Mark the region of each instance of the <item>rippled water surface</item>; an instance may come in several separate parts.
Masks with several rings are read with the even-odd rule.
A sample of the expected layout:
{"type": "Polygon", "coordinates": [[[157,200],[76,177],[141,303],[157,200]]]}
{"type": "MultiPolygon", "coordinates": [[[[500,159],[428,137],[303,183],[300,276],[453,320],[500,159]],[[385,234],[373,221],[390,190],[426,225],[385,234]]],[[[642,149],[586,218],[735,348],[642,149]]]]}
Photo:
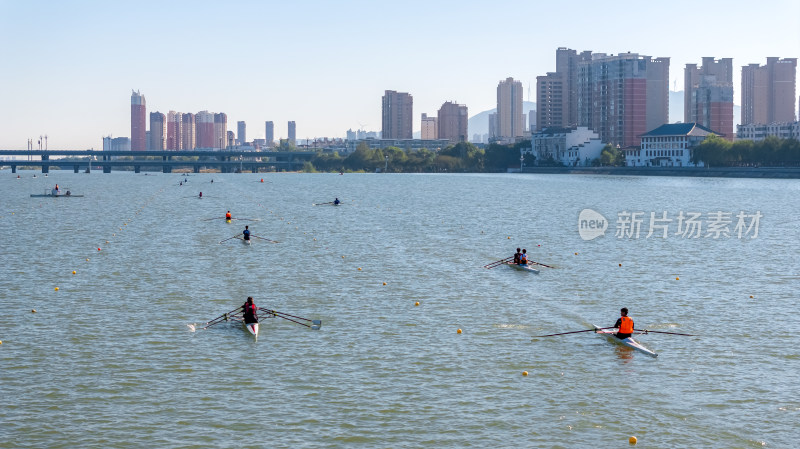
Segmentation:
{"type": "Polygon", "coordinates": [[[0,403],[0,447],[625,447],[633,434],[641,447],[798,447],[800,407],[797,293],[800,282],[798,181],[538,175],[216,174],[50,173],[22,172],[19,180],[7,170],[0,172],[0,403]],[[675,234],[680,211],[707,214],[719,211],[736,213],[761,213],[757,236],[687,239],[675,234]],[[263,320],[258,340],[230,323],[191,333],[189,324],[202,323],[241,305],[250,294],[260,306],[324,322],[319,332],[279,319],[263,320]],[[628,306],[638,328],[701,335],[689,337],[650,333],[637,339],[660,355],[655,359],[585,333],[531,340],[531,336],[613,325],[621,306],[628,306]],[[532,259],[554,267],[537,275],[502,266],[488,271],[481,266],[512,254],[517,245],[528,249],[532,259]],[[608,219],[607,235],[588,242],[580,239],[577,215],[589,207],[608,219]],[[640,238],[615,238],[618,216],[624,212],[644,212],[640,238]],[[651,212],[673,219],[667,238],[646,237],[651,212]],[[30,198],[56,182],[84,198],[30,198]],[[236,240],[217,243],[240,232],[247,223],[255,234],[281,243],[257,240],[248,248],[236,240]],[[260,221],[205,220],[226,213],[260,221]],[[341,207],[312,206],[337,197],[345,201],[341,207]]]}

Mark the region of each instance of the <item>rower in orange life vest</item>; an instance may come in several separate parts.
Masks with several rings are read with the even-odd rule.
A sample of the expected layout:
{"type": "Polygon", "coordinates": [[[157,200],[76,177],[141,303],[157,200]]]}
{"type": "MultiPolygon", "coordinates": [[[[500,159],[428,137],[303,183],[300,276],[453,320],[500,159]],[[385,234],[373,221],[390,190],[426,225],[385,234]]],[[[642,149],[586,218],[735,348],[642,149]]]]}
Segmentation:
{"type": "Polygon", "coordinates": [[[232,216],[230,212],[231,211],[227,211],[226,216],[225,214],[225,219],[228,220],[232,220],[232,216]]]}
{"type": "Polygon", "coordinates": [[[632,319],[628,315],[628,309],[623,307],[621,310],[621,316],[616,322],[614,326],[618,331],[615,335],[617,338],[622,339],[627,338],[631,336],[634,330],[634,323],[632,319]]]}
{"type": "Polygon", "coordinates": [[[257,323],[258,321],[257,311],[258,309],[254,303],[252,297],[248,297],[245,304],[243,306],[243,313],[244,323],[247,324],[253,323],[257,323]]]}

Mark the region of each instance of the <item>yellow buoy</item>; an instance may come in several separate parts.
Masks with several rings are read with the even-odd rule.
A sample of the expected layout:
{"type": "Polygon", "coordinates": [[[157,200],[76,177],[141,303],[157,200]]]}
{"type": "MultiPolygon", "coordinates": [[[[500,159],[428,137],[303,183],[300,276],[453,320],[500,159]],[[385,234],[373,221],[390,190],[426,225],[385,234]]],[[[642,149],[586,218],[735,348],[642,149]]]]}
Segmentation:
{"type": "Polygon", "coordinates": [[[34,309],[32,309],[32,313],[36,313],[36,310],[34,309]]]}
{"type": "Polygon", "coordinates": [[[86,257],[86,261],[89,261],[91,259],[87,258],[86,257]]]}
{"type": "Polygon", "coordinates": [[[54,291],[58,291],[59,289],[59,287],[54,287],[54,291]]]}
{"type": "Polygon", "coordinates": [[[358,271],[361,271],[363,269],[360,267],[358,267],[358,271]]]}
{"type": "Polygon", "coordinates": [[[0,346],[2,343],[2,341],[0,341],[0,346]]]}
{"type": "Polygon", "coordinates": [[[528,372],[527,371],[523,371],[522,374],[524,376],[528,376],[528,372]]]}
{"type": "Polygon", "coordinates": [[[753,298],[755,297],[752,295],[750,295],[751,300],[753,298]]]}
{"type": "Polygon", "coordinates": [[[74,276],[76,274],[76,270],[73,270],[72,273],[74,276]]]}
{"type": "Polygon", "coordinates": [[[576,253],[575,251],[574,255],[578,255],[577,251],[576,253]]]}
{"type": "Polygon", "coordinates": [[[388,284],[385,282],[383,282],[383,285],[385,286],[388,284]]]}
{"type": "Polygon", "coordinates": [[[457,329],[457,334],[461,334],[462,333],[462,329],[458,328],[460,329],[457,329]]]}
{"type": "Polygon", "coordinates": [[[346,257],[343,255],[340,257],[344,259],[346,257]]]}
{"type": "Polygon", "coordinates": [[[508,236],[507,239],[510,239],[512,237],[508,236]]]}
{"type": "Polygon", "coordinates": [[[623,265],[620,263],[619,266],[620,267],[623,265]]]}
{"type": "Polygon", "coordinates": [[[421,304],[418,302],[419,301],[415,302],[415,304],[413,305],[418,306],[421,304]]]}
{"type": "Polygon", "coordinates": [[[677,280],[679,280],[679,277],[674,278],[677,280]]]}
{"type": "Polygon", "coordinates": [[[629,439],[629,444],[634,445],[637,443],[637,438],[635,436],[631,436],[629,439]]]}
{"type": "Polygon", "coordinates": [[[106,244],[110,243],[108,242],[110,241],[105,241],[106,244]]]}

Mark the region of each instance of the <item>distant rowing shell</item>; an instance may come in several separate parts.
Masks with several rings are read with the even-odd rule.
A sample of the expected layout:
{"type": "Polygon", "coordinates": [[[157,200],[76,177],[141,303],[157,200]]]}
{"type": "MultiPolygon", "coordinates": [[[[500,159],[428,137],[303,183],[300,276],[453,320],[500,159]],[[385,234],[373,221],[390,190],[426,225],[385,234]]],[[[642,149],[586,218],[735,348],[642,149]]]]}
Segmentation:
{"type": "Polygon", "coordinates": [[[51,194],[31,194],[30,197],[48,197],[59,198],[63,197],[67,198],[80,197],[84,197],[84,195],[78,195],[72,194],[68,195],[64,194],[55,195],[51,194]]]}
{"type": "Polygon", "coordinates": [[[539,274],[540,270],[537,269],[528,264],[524,265],[517,264],[512,262],[506,262],[506,266],[507,265],[518,270],[523,271],[530,272],[535,274],[539,274]]]}

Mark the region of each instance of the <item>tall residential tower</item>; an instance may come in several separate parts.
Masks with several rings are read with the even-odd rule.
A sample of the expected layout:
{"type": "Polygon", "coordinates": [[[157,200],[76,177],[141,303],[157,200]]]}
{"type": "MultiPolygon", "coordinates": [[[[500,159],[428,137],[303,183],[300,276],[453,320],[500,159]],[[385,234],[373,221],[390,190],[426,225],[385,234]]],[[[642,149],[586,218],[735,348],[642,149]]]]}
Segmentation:
{"type": "Polygon", "coordinates": [[[497,87],[497,137],[501,139],[512,139],[524,136],[525,124],[522,99],[523,95],[522,83],[510,77],[503,81],[500,81],[497,87]]]}
{"type": "Polygon", "coordinates": [[[131,101],[131,151],[146,151],[147,147],[146,134],[146,101],[144,96],[137,91],[132,90],[131,101]]]}
{"type": "Polygon", "coordinates": [[[741,121],[743,125],[756,124],[768,124],[780,122],[795,122],[796,78],[797,58],[788,58],[768,57],[766,66],[751,64],[742,68],[741,108],[741,121]]]}
{"type": "Polygon", "coordinates": [[[386,90],[382,100],[382,139],[412,139],[413,101],[413,97],[407,93],[386,90]]]}
{"type": "Polygon", "coordinates": [[[265,121],[265,136],[266,145],[269,149],[274,146],[274,125],[272,121],[265,121]]]}
{"type": "Polygon", "coordinates": [[[291,145],[296,145],[296,125],[295,121],[288,121],[288,139],[291,145]]]}
{"type": "Polygon", "coordinates": [[[687,64],[685,69],[684,92],[684,123],[697,123],[717,133],[724,135],[729,139],[733,139],[733,101],[732,58],[726,58],[716,60],[712,57],[704,57],[700,68],[695,64],[687,64]]]}
{"type": "Polygon", "coordinates": [[[448,101],[443,104],[439,110],[437,123],[438,131],[438,139],[449,139],[452,143],[466,142],[468,134],[468,110],[467,106],[448,101]]]}
{"type": "Polygon", "coordinates": [[[601,53],[593,53],[590,60],[582,59],[578,65],[577,100],[577,116],[578,126],[584,126],[598,133],[602,141],[623,147],[631,147],[639,144],[641,135],[668,122],[668,111],[669,103],[668,94],[670,57],[654,58],[629,52],[617,55],[608,55],[601,53]]]}
{"type": "Polygon", "coordinates": [[[163,113],[157,112],[152,112],[149,114],[150,118],[150,149],[156,151],[162,151],[166,149],[166,142],[167,130],[166,117],[163,113]]]}

